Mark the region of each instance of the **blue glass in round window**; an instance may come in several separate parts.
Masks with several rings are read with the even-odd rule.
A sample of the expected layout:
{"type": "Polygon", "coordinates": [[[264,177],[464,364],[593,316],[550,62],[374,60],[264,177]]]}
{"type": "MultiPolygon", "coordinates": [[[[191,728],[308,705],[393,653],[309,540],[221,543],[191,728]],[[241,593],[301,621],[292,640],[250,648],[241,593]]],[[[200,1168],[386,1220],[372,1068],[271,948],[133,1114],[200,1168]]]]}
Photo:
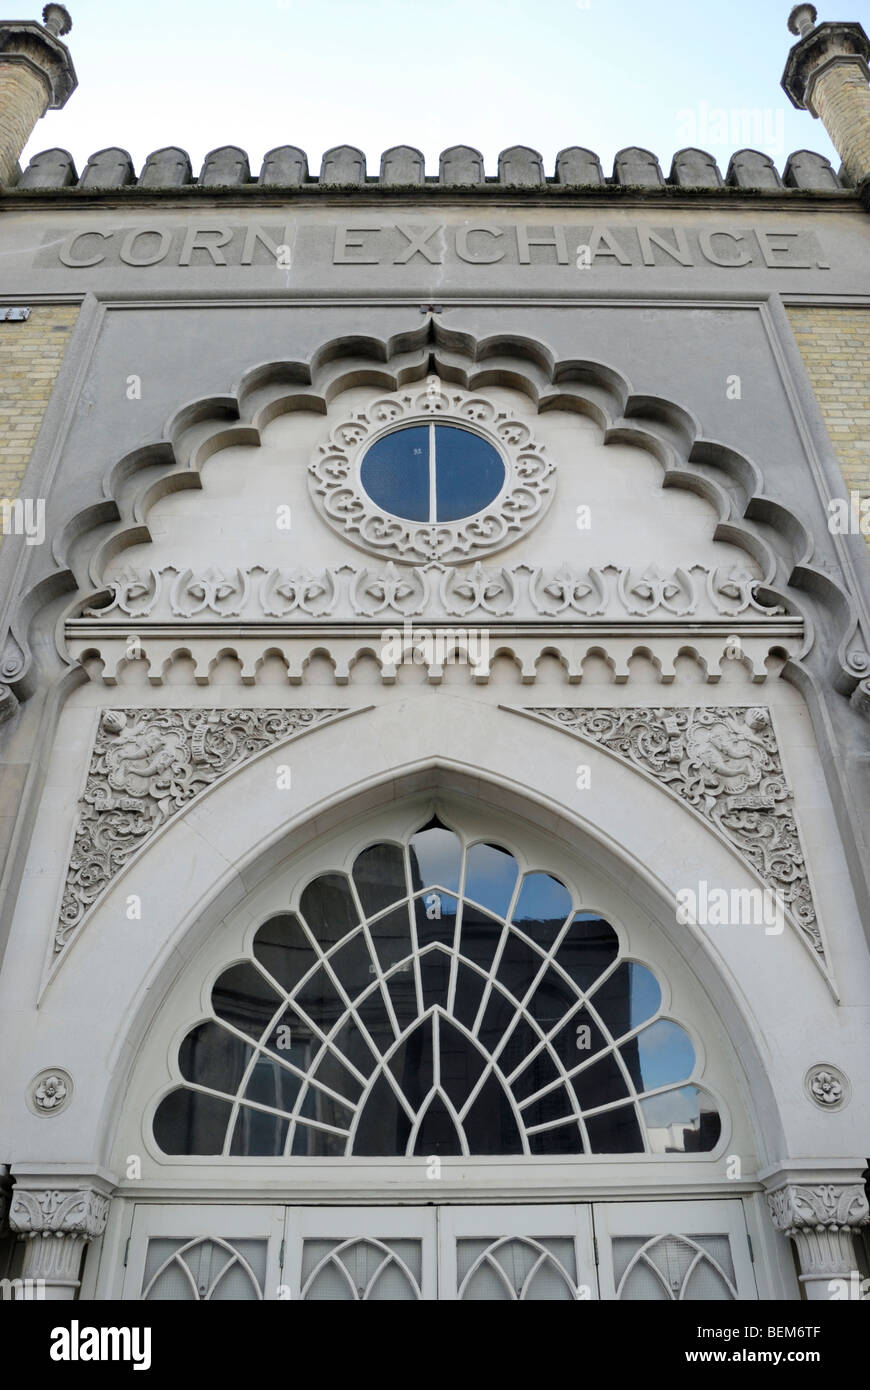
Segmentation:
{"type": "Polygon", "coordinates": [[[362,487],[376,506],[393,515],[415,522],[450,522],[473,516],[489,505],[502,490],[505,480],[505,465],[498,451],[479,435],[458,427],[432,423],[397,430],[376,441],[365,454],[360,475],[362,487]]]}

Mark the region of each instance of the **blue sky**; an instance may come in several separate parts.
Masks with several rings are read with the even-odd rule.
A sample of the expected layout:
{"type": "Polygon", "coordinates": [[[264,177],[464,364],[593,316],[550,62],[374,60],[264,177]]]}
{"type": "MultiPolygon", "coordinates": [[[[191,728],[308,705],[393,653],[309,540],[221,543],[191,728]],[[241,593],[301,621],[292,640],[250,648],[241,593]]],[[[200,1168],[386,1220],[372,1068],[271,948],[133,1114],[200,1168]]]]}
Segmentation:
{"type": "MultiPolygon", "coordinates": [[[[91,151],[113,144],[129,149],[138,172],[148,151],[170,143],[188,149],[197,173],[207,150],[229,142],[247,149],[254,174],[270,147],[288,142],[305,148],[314,174],[324,150],[337,143],[354,143],[366,152],[370,174],[377,172],[382,150],[403,142],[422,148],[432,175],[441,149],[456,142],[482,149],[488,174],[495,174],[498,150],[519,142],[540,149],[549,175],[559,148],[575,143],[597,150],[609,175],[616,150],[636,143],[657,153],[667,175],[674,150],[694,143],[712,151],[725,171],[730,153],[744,145],[767,148],[781,169],[791,150],[811,147],[839,162],[819,120],[794,110],[778,84],[792,39],[785,27],[791,0],[786,0],[534,0],[224,0],[68,0],[75,27],[68,38],[80,85],[65,109],[40,121],[24,157],[53,145],[70,149],[80,171],[91,151]]],[[[830,14],[821,3],[820,18],[861,19],[868,28],[868,0],[833,0],[830,14]]],[[[12,6],[36,19],[42,4],[12,6]]]]}

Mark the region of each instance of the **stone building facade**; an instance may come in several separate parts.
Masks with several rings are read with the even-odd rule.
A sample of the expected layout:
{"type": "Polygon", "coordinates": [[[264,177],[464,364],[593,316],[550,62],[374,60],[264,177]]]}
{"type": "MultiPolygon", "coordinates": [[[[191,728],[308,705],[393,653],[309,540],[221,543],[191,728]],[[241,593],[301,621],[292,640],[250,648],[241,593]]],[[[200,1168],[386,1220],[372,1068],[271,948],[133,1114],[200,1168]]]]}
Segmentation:
{"type": "Polygon", "coordinates": [[[258,174],[240,148],[214,149],[197,175],[183,149],[155,150],[137,175],[124,149],[100,149],[80,172],[61,147],[18,161],[35,122],[75,90],[67,11],[48,4],[42,22],[0,23],[0,485],[5,536],[0,551],[0,1159],[4,1215],[0,1276],[52,1298],[829,1299],[850,1296],[868,1275],[866,1167],[870,1150],[870,423],[870,44],[858,23],[818,23],[813,5],[795,6],[784,89],[832,133],[843,168],[801,149],[780,170],[761,152],[738,150],[723,173],[704,150],[680,150],[666,174],[648,149],[621,150],[610,173],[585,147],[563,149],[552,171],[527,147],[505,149],[492,173],[472,147],[446,149],[434,175],[412,147],[387,150],[375,176],[356,147],[328,150],[317,173],[295,146],[270,149],[258,174]]]}

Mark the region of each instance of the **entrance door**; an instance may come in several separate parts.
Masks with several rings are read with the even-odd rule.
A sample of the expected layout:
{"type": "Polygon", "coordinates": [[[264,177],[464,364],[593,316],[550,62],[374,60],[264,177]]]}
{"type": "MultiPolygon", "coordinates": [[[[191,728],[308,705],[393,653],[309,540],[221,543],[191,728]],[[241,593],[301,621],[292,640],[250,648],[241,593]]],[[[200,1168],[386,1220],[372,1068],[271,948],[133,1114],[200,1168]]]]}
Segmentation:
{"type": "Polygon", "coordinates": [[[443,1300],[480,1301],[567,1301],[598,1298],[592,1224],[592,1209],[590,1205],[540,1206],[522,1207],[446,1207],[439,1209],[439,1297],[443,1300]]]}
{"type": "Polygon", "coordinates": [[[595,1220],[600,1262],[598,1271],[602,1299],[632,1301],[708,1301],[755,1300],[758,1296],[742,1202],[733,1200],[716,1201],[611,1203],[595,1205],[595,1220]]]}
{"type": "Polygon", "coordinates": [[[617,1203],[522,1206],[363,1207],[135,1206],[127,1255],[123,1298],[147,1300],[441,1301],[752,1300],[758,1298],[741,1200],[617,1203]]]}

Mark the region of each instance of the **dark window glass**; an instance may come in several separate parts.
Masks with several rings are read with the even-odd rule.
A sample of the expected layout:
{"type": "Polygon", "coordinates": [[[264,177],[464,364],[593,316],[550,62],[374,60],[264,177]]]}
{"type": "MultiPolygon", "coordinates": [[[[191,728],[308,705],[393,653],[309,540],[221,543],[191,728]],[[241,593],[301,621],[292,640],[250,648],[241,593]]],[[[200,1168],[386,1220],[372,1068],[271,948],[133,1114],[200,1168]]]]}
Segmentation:
{"type": "Polygon", "coordinates": [[[268,920],[258,931],[254,940],[254,955],[263,967],[289,995],[303,977],[316,963],[317,957],[296,916],[292,914],[284,914],[268,920]]]}
{"type": "Polygon", "coordinates": [[[455,1121],[441,1096],[436,1093],[430,1100],[421,1119],[413,1152],[419,1155],[433,1154],[447,1156],[456,1156],[462,1153],[461,1142],[455,1121]]]}
{"type": "Polygon", "coordinates": [[[397,845],[386,843],[370,847],[357,856],[353,868],[353,878],[365,915],[372,916],[406,896],[405,862],[402,848],[397,845]]]}
{"type": "Polygon", "coordinates": [[[582,1138],[576,1122],[556,1127],[529,1136],[529,1145],[531,1154],[540,1156],[577,1154],[583,1152],[582,1138]]]}
{"type": "Polygon", "coordinates": [[[458,892],[461,861],[461,843],[457,835],[434,820],[414,836],[410,842],[409,853],[412,893],[435,885],[453,893],[458,892]]]}
{"type": "Polygon", "coordinates": [[[594,994],[591,1002],[615,1040],[651,1017],[659,1008],[661,1001],[661,990],[655,978],[647,968],[634,962],[624,962],[609,976],[594,994]]]}
{"type": "Polygon", "coordinates": [[[280,999],[261,973],[251,964],[246,963],[233,966],[220,976],[212,989],[212,1005],[217,1016],[258,1041],[279,1009],[280,999]]]}
{"type": "Polygon", "coordinates": [[[496,449],[474,432],[453,426],[428,424],[393,431],[375,442],[368,450],[361,465],[360,476],[362,487],[376,506],[393,515],[415,522],[451,522],[473,516],[487,507],[501,493],[505,480],[504,462],[496,449]]]}
{"type": "Polygon", "coordinates": [[[582,992],[587,992],[603,972],[616,960],[619,950],[618,938],[610,925],[596,917],[585,914],[578,914],[571,923],[556,953],[556,959],[582,992]]]}
{"type": "Polygon", "coordinates": [[[498,965],[497,977],[501,984],[519,1001],[524,1000],[536,977],[544,965],[543,957],[515,933],[510,931],[498,965]]]}
{"type": "Polygon", "coordinates": [[[428,1018],[408,1036],[406,1040],[397,1048],[390,1062],[390,1068],[403,1093],[417,1110],[432,1088],[434,1076],[434,1058],[432,1020],[428,1018]]]}
{"type": "Polygon", "coordinates": [[[522,1140],[512,1108],[505,1093],[496,1077],[490,1074],[470,1109],[465,1121],[465,1128],[471,1154],[482,1155],[517,1154],[523,1151],[522,1140]]]}
{"type": "Polygon", "coordinates": [[[155,1140],[163,1152],[169,1155],[216,1155],[221,1154],[232,1109],[230,1102],[199,1092],[180,1087],[165,1097],[157,1108],[153,1124],[155,1140]]]}
{"type": "Polygon", "coordinates": [[[236,1121],[230,1152],[234,1156],[277,1157],[283,1154],[290,1122],[285,1118],[241,1105],[236,1121]]]}
{"type": "Polygon", "coordinates": [[[701,1089],[693,1086],[688,1086],[640,1101],[652,1152],[669,1153],[710,1152],[718,1142],[721,1130],[721,1121],[711,1097],[701,1089]]]}
{"type": "Polygon", "coordinates": [[[373,980],[372,961],[365,938],[360,930],[328,958],[331,968],[341,986],[352,1002],[372,986],[373,980]]]}
{"type": "Polygon", "coordinates": [[[572,1078],[572,1085],[581,1110],[590,1110],[609,1103],[628,1094],[628,1086],[618,1065],[612,1054],[608,1055],[587,1067],[572,1078]]]}
{"type": "Polygon", "coordinates": [[[360,1117],[353,1151],[356,1156],[388,1156],[405,1154],[411,1131],[411,1123],[386,1078],[379,1075],[365,1103],[360,1117]]]}
{"type": "Polygon", "coordinates": [[[321,967],[315,973],[301,988],[295,997],[300,1008],[311,1020],[313,1024],[325,1033],[329,1033],[333,1027],[346,1012],[346,1007],[325,968],[321,967]]]}
{"type": "Polygon", "coordinates": [[[424,954],[420,960],[421,980],[424,1010],[435,1006],[446,1008],[450,973],[450,956],[441,950],[435,949],[424,954]]]}
{"type": "Polygon", "coordinates": [[[359,923],[347,880],[343,874],[327,874],[320,877],[306,887],[301,896],[300,907],[303,917],[316,940],[323,950],[327,950],[339,941],[359,923]]]}
{"type": "Polygon", "coordinates": [[[260,1054],[245,1091],[245,1099],[287,1112],[292,1111],[303,1082],[300,1078],[266,1054],[260,1054]]]}
{"type": "Polygon", "coordinates": [[[496,916],[506,917],[518,875],[518,868],[515,858],[507,851],[499,847],[480,843],[472,846],[467,853],[464,896],[478,903],[496,916]]]}
{"type": "Polygon", "coordinates": [[[392,432],[374,443],[367,452],[361,467],[360,477],[363,488],[378,508],[410,521],[425,522],[430,519],[430,467],[429,452],[430,426],[422,425],[392,432]]]}
{"type": "Polygon", "coordinates": [[[485,1067],[485,1060],[478,1048],[458,1029],[453,1026],[444,1018],[439,1018],[440,1057],[440,1073],[441,1085],[456,1108],[461,1110],[478,1081],[485,1067]]]}
{"type": "Polygon", "coordinates": [[[572,909],[572,898],[564,885],[550,875],[543,873],[530,873],[524,879],[513,915],[513,922],[546,951],[551,948],[572,909]]]}
{"type": "Polygon", "coordinates": [[[420,951],[435,941],[452,947],[455,936],[456,919],[458,908],[458,900],[450,894],[431,889],[413,902],[418,946],[420,951]]]}
{"type": "Polygon", "coordinates": [[[297,1157],[340,1157],[346,1152],[346,1136],[334,1135],[309,1125],[297,1123],[292,1144],[292,1156],[297,1157]]]}
{"type": "Polygon", "coordinates": [[[634,1106],[628,1105],[585,1119],[591,1152],[601,1154],[644,1152],[644,1146],[634,1106]]]}
{"type": "Polygon", "coordinates": [[[246,1069],[253,1055],[253,1049],[235,1035],[213,1022],[206,1022],[193,1030],[186,1036],[179,1050],[179,1068],[185,1079],[197,1084],[234,1095],[238,1089],[246,1069]]]}
{"type": "Polygon", "coordinates": [[[634,1084],[639,1091],[652,1090],[662,1086],[687,1079],[691,1074],[695,1063],[695,1051],[690,1039],[683,1029],[672,1021],[660,1019],[621,1047],[620,1051],[629,1069],[634,1084]]]}
{"type": "Polygon", "coordinates": [[[411,944],[409,910],[406,903],[369,925],[369,929],[381,968],[386,971],[399,962],[409,957],[411,953],[411,944]]]}
{"type": "Polygon", "coordinates": [[[237,1157],[359,1155],[457,1154],[582,1153],[584,1124],[594,1153],[687,1153],[712,1151],[720,1138],[721,1122],[712,1097],[690,1082],[696,1063],[692,1041],[676,1021],[654,1018],[661,1005],[661,986],[645,965],[620,959],[614,930],[594,912],[574,912],[569,888],[548,872],[528,872],[520,884],[516,856],[492,843],[479,842],[464,854],[461,838],[435,817],[404,846],[373,844],[356,856],[352,882],[344,873],[325,873],[304,887],[298,917],[289,912],[272,915],[255,934],[252,959],[225,969],[212,989],[213,1019],[198,1022],[179,1046],[178,1069],[187,1083],[160,1101],[154,1135],[168,1153],[220,1154],[226,1145],[232,1098],[242,1102],[228,1142],[237,1157]],[[365,909],[362,925],[355,905],[356,896],[365,909]]]}
{"type": "Polygon", "coordinates": [[[560,1086],[550,1091],[538,1100],[533,1102],[522,1110],[523,1122],[530,1129],[558,1119],[567,1119],[575,1114],[573,1104],[564,1086],[560,1086]]]}

